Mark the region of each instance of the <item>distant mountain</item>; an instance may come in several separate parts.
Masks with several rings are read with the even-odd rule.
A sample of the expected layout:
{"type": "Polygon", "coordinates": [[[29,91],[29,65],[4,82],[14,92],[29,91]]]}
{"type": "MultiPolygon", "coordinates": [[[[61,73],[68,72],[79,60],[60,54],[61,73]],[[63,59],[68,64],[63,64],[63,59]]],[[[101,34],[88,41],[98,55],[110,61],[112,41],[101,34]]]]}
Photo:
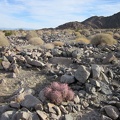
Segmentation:
{"type": "Polygon", "coordinates": [[[78,21],[73,22],[69,22],[64,24],[57,27],[56,29],[77,29],[81,28],[79,29],[88,28],[99,28],[97,29],[103,28],[101,29],[110,28],[120,28],[120,12],[117,13],[111,16],[106,17],[102,16],[94,16],[89,18],[82,22],[76,22],[78,21]]]}

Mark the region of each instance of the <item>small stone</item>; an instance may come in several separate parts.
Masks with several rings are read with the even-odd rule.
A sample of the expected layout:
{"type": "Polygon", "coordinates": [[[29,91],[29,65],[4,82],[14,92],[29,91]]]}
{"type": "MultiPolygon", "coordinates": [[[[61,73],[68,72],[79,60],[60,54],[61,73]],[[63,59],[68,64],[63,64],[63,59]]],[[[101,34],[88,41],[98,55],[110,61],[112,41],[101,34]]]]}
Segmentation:
{"type": "Polygon", "coordinates": [[[64,116],[64,120],[73,120],[73,118],[71,114],[67,114],[64,116]]]}
{"type": "Polygon", "coordinates": [[[60,81],[64,83],[68,83],[69,84],[75,82],[74,76],[66,75],[62,75],[60,81]]]}
{"type": "Polygon", "coordinates": [[[4,69],[7,70],[8,70],[11,64],[10,62],[2,61],[2,63],[1,63],[4,69]]]}
{"type": "Polygon", "coordinates": [[[112,119],[104,115],[102,115],[101,119],[104,120],[112,120],[112,119]]]}
{"type": "Polygon", "coordinates": [[[105,111],[108,116],[114,120],[115,120],[119,117],[120,113],[118,109],[116,107],[109,105],[105,105],[107,106],[104,106],[105,111]]]}
{"type": "Polygon", "coordinates": [[[36,104],[38,104],[42,102],[37,98],[32,95],[27,95],[23,98],[25,99],[21,102],[21,106],[28,108],[28,109],[33,107],[34,108],[36,104]]]}
{"type": "Polygon", "coordinates": [[[39,116],[41,119],[42,120],[46,120],[48,116],[45,114],[46,113],[39,110],[38,110],[36,111],[39,116]]]}
{"type": "Polygon", "coordinates": [[[68,112],[64,106],[62,105],[59,106],[59,107],[62,113],[64,114],[68,114],[68,112]]]}
{"type": "Polygon", "coordinates": [[[91,67],[92,73],[92,77],[95,79],[99,78],[101,70],[101,67],[98,65],[94,64],[93,63],[91,67]]]}
{"type": "Polygon", "coordinates": [[[77,94],[74,98],[75,105],[76,103],[77,105],[80,101],[80,99],[77,94]]]}
{"type": "Polygon", "coordinates": [[[80,66],[79,67],[75,73],[75,77],[79,82],[84,83],[85,83],[88,78],[90,75],[90,73],[85,66],[82,65],[80,66]]]}

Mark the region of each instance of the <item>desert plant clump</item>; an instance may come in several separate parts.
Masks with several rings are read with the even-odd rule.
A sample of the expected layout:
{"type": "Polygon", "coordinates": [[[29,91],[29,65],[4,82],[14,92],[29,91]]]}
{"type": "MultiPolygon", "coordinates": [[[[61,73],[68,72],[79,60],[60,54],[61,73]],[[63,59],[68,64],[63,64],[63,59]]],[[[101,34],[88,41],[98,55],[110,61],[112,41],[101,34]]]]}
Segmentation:
{"type": "Polygon", "coordinates": [[[74,96],[74,92],[72,91],[68,85],[69,84],[65,84],[56,82],[52,82],[51,85],[48,86],[44,88],[44,96],[51,102],[57,105],[61,104],[63,101],[69,101],[73,100],[74,96]]]}
{"type": "Polygon", "coordinates": [[[96,45],[96,46],[105,44],[106,45],[110,45],[117,44],[117,42],[110,34],[106,34],[103,33],[99,34],[98,34],[92,37],[91,40],[91,44],[96,45]]]}
{"type": "Polygon", "coordinates": [[[28,42],[33,45],[43,45],[44,41],[39,37],[34,37],[30,39],[29,38],[28,42]]]}
{"type": "Polygon", "coordinates": [[[89,41],[86,37],[79,37],[75,39],[75,43],[79,43],[88,44],[90,43],[90,39],[89,41]]]}
{"type": "Polygon", "coordinates": [[[64,44],[64,42],[59,41],[55,41],[52,43],[56,46],[63,46],[64,44]]]}
{"type": "Polygon", "coordinates": [[[32,38],[38,37],[37,33],[35,32],[37,31],[28,31],[27,35],[26,36],[27,41],[28,40],[32,38]]]}
{"type": "Polygon", "coordinates": [[[5,36],[4,34],[0,33],[0,46],[9,46],[10,44],[8,40],[5,36]]]}
{"type": "Polygon", "coordinates": [[[13,31],[9,30],[5,30],[3,31],[5,35],[5,36],[9,36],[13,34],[13,31]]]}
{"type": "Polygon", "coordinates": [[[45,45],[44,43],[44,48],[49,49],[53,49],[54,48],[54,44],[50,43],[46,43],[45,45]]]}

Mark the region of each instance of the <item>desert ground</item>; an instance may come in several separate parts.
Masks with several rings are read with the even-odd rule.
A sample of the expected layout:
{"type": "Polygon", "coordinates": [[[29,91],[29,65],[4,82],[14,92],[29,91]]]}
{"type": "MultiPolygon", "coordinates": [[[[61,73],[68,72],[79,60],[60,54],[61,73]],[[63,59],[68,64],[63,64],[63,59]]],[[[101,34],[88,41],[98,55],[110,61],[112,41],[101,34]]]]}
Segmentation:
{"type": "Polygon", "coordinates": [[[19,29],[21,30],[1,30],[0,33],[0,120],[120,120],[120,29],[80,29],[74,30],[66,29],[62,30],[58,29],[25,30],[19,29]]]}

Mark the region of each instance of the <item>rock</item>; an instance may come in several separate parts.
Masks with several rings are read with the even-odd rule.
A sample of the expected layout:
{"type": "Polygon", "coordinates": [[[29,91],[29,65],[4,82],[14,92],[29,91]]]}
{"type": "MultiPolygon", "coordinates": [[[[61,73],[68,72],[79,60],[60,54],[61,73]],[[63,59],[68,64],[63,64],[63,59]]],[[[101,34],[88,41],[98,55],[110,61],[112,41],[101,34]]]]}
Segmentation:
{"type": "Polygon", "coordinates": [[[43,105],[41,104],[36,104],[35,106],[35,110],[39,110],[43,111],[43,105]]]}
{"type": "Polygon", "coordinates": [[[46,97],[44,95],[44,89],[40,91],[38,97],[39,95],[39,99],[43,102],[47,101],[46,100],[46,97]]]}
{"type": "Polygon", "coordinates": [[[17,78],[16,73],[11,73],[10,76],[12,78],[16,78],[16,76],[17,78]]]}
{"type": "Polygon", "coordinates": [[[93,64],[91,66],[92,74],[92,78],[97,79],[99,78],[101,71],[101,67],[99,65],[93,64]]]}
{"type": "Polygon", "coordinates": [[[64,116],[64,120],[73,120],[73,118],[71,114],[67,114],[64,116]]]}
{"type": "Polygon", "coordinates": [[[103,61],[104,64],[111,63],[117,63],[118,61],[118,59],[113,55],[115,54],[109,53],[108,55],[103,61]]]}
{"type": "Polygon", "coordinates": [[[53,56],[60,56],[62,53],[62,51],[58,49],[52,49],[51,51],[53,56]]]}
{"type": "Polygon", "coordinates": [[[46,120],[48,116],[45,114],[45,112],[38,110],[36,111],[39,116],[41,120],[46,120]]]}
{"type": "Polygon", "coordinates": [[[86,83],[85,86],[87,92],[92,94],[96,94],[96,90],[94,86],[88,83],[86,83]]]}
{"type": "Polygon", "coordinates": [[[3,68],[6,70],[8,70],[11,64],[10,62],[2,61],[2,63],[1,63],[3,68]]]}
{"type": "Polygon", "coordinates": [[[10,120],[15,113],[17,111],[7,111],[5,112],[1,115],[1,116],[0,120],[10,120]]]}
{"type": "Polygon", "coordinates": [[[101,81],[99,81],[100,83],[101,92],[107,95],[113,94],[112,93],[112,92],[109,86],[103,82],[101,81]]]}
{"type": "Polygon", "coordinates": [[[27,56],[25,57],[28,64],[38,67],[44,67],[46,65],[40,61],[32,59],[29,57],[27,56]]]}
{"type": "Polygon", "coordinates": [[[23,101],[21,101],[21,106],[28,108],[28,109],[33,108],[34,108],[36,104],[40,104],[42,102],[40,100],[32,95],[27,95],[25,96],[23,101]]]}
{"type": "Polygon", "coordinates": [[[40,119],[37,113],[33,113],[32,116],[32,120],[40,120],[40,119]]]}
{"type": "Polygon", "coordinates": [[[80,66],[79,67],[75,73],[75,77],[79,82],[84,83],[85,83],[88,78],[89,78],[90,74],[90,73],[85,66],[82,65],[80,66]]]}
{"type": "Polygon", "coordinates": [[[90,83],[96,87],[100,88],[100,83],[96,80],[94,79],[90,79],[90,83]]]}
{"type": "Polygon", "coordinates": [[[80,99],[77,94],[74,98],[74,100],[75,104],[76,104],[80,103],[80,99]]]}
{"type": "Polygon", "coordinates": [[[68,112],[64,106],[62,105],[59,106],[59,107],[62,113],[64,114],[68,114],[68,112]]]}
{"type": "Polygon", "coordinates": [[[104,109],[107,115],[114,120],[115,120],[119,117],[120,113],[118,109],[115,107],[110,105],[106,105],[105,107],[104,105],[104,109]]]}
{"type": "Polygon", "coordinates": [[[62,83],[66,83],[69,84],[75,82],[74,76],[66,75],[67,74],[63,75],[62,75],[60,80],[62,83]]]}
{"type": "Polygon", "coordinates": [[[104,120],[112,120],[112,119],[104,115],[102,115],[101,119],[104,120]]]}
{"type": "Polygon", "coordinates": [[[75,58],[79,59],[83,54],[83,51],[79,50],[74,50],[72,53],[72,57],[75,58]]]}
{"type": "Polygon", "coordinates": [[[12,108],[16,108],[19,109],[20,108],[20,104],[15,102],[11,102],[10,105],[12,108]]]}
{"type": "Polygon", "coordinates": [[[101,78],[100,79],[106,83],[109,84],[109,81],[106,75],[105,75],[102,71],[100,76],[101,78]]]}
{"type": "Polygon", "coordinates": [[[32,120],[32,114],[28,111],[17,111],[12,118],[12,120],[32,120]]]}

